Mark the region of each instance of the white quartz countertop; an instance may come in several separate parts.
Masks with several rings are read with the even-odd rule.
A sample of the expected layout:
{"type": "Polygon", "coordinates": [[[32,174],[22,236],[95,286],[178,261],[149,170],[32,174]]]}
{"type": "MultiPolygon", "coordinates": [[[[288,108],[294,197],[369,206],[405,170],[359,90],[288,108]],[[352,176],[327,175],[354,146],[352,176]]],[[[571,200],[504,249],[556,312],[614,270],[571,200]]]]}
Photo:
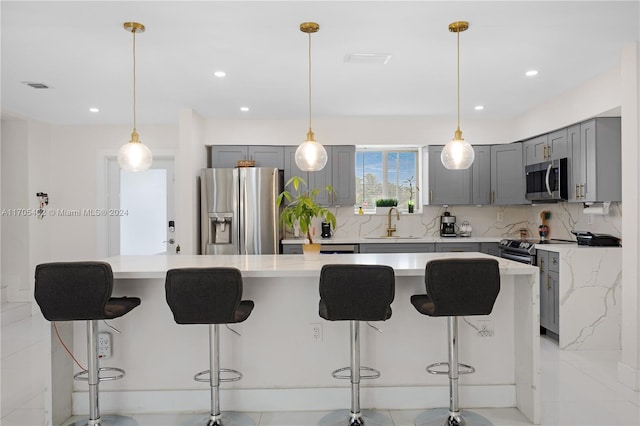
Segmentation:
{"type": "MultiPolygon", "coordinates": [[[[375,236],[353,237],[342,237],[344,238],[335,237],[325,239],[320,237],[314,238],[314,243],[329,244],[352,244],[383,243],[496,243],[504,238],[498,237],[431,237],[408,235],[402,235],[391,237],[375,236]]],[[[282,244],[303,244],[305,240],[301,237],[296,239],[286,239],[282,240],[282,244]]]]}
{"type": "MultiPolygon", "coordinates": [[[[458,253],[366,254],[322,254],[315,258],[309,258],[302,255],[182,255],[116,256],[102,259],[111,265],[115,279],[147,279],[164,278],[168,269],[195,267],[234,267],[239,269],[245,277],[318,277],[323,264],[357,264],[388,265],[394,269],[396,276],[422,276],[427,262],[434,259],[451,258],[496,258],[492,256],[476,252],[458,253]]],[[[501,275],[531,275],[539,273],[537,267],[498,258],[501,275]]]]}

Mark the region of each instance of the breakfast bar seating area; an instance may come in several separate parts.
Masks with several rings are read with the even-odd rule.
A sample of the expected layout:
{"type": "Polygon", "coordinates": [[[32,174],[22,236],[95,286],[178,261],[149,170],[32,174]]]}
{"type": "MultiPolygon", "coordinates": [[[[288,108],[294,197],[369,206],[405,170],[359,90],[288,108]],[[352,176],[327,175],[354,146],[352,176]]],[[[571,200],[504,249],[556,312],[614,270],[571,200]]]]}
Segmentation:
{"type": "MultiPolygon", "coordinates": [[[[349,353],[343,349],[349,340],[349,331],[339,322],[327,322],[318,317],[320,271],[325,264],[388,265],[395,273],[395,297],[391,307],[394,315],[384,322],[383,333],[363,333],[360,337],[362,365],[373,365],[383,373],[379,379],[360,384],[361,406],[378,410],[419,410],[442,407],[448,393],[447,378],[424,374],[425,360],[446,359],[446,345],[432,343],[446,341],[445,318],[421,319],[410,304],[410,296],[424,292],[425,264],[434,259],[496,258],[479,253],[417,253],[412,254],[383,254],[323,255],[312,259],[297,255],[155,256],[118,256],[105,259],[114,269],[114,295],[125,294],[143,299],[145,303],[129,314],[126,321],[114,320],[114,325],[123,333],[114,337],[112,362],[128,369],[127,381],[108,383],[101,389],[101,406],[104,413],[194,413],[207,411],[210,404],[209,386],[192,381],[194,365],[202,363],[202,355],[208,353],[208,342],[200,326],[183,327],[175,324],[163,290],[167,271],[177,268],[236,267],[242,274],[244,298],[256,301],[250,321],[233,325],[242,338],[229,333],[220,333],[220,364],[243,372],[243,380],[224,384],[220,404],[225,410],[247,412],[308,411],[327,413],[344,407],[352,390],[326,373],[348,363],[349,353]]],[[[538,307],[538,271],[535,267],[498,259],[501,288],[491,315],[462,318],[460,330],[460,357],[476,367],[477,372],[460,380],[461,405],[470,408],[493,407],[515,407],[534,425],[540,422],[540,371],[538,307]],[[491,340],[480,337],[478,331],[484,327],[495,331],[491,340]]],[[[70,384],[56,377],[50,390],[59,398],[72,399],[72,415],[81,417],[86,409],[87,388],[81,384],[70,384]]],[[[73,340],[77,356],[82,356],[83,326],[74,324],[73,340]]],[[[52,374],[70,360],[56,356],[52,361],[52,374]]]]}

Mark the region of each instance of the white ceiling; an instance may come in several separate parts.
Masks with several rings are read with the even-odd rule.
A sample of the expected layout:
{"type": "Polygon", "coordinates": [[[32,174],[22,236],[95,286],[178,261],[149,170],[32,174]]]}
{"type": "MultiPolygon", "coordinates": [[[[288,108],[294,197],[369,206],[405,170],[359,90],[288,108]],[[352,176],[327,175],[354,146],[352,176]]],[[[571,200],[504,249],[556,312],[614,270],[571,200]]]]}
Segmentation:
{"type": "Polygon", "coordinates": [[[322,29],[312,36],[313,118],[334,118],[358,116],[453,117],[456,111],[456,35],[447,30],[449,22],[469,20],[471,29],[461,34],[461,88],[462,118],[508,119],[619,64],[621,47],[639,38],[639,1],[469,1],[279,1],[101,1],[1,1],[1,111],[59,124],[126,124],[132,122],[132,36],[121,27],[125,21],[143,22],[148,31],[137,36],[137,123],[150,124],[177,123],[180,109],[192,108],[206,118],[299,119],[307,118],[307,35],[299,31],[300,22],[316,21],[322,29]],[[381,53],[393,55],[388,65],[345,63],[348,53],[381,53]],[[36,90],[21,81],[43,82],[53,89],[36,90]],[[523,73],[533,67],[541,72],[534,78],[526,78],[523,73]],[[222,80],[213,76],[215,70],[225,70],[228,76],[222,80]],[[472,109],[478,103],[486,106],[482,113],[472,109]],[[100,113],[89,113],[88,107],[99,107],[100,113]],[[250,106],[250,112],[240,112],[239,106],[250,106]]]}

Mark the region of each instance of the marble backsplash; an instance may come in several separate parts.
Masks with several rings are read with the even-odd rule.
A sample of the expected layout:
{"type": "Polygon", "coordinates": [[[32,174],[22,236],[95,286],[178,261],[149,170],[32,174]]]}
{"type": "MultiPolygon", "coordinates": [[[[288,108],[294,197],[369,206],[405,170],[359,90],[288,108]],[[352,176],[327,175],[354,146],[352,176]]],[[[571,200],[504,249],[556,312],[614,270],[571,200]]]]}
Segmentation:
{"type": "MultiPolygon", "coordinates": [[[[540,213],[545,210],[552,213],[547,221],[549,231],[549,238],[568,239],[576,239],[569,231],[576,230],[610,234],[621,237],[621,225],[622,203],[611,203],[608,215],[588,215],[583,212],[583,204],[560,202],[553,204],[545,204],[521,206],[451,206],[446,209],[440,206],[423,206],[423,213],[401,214],[400,219],[392,218],[392,225],[396,226],[396,235],[403,236],[439,237],[440,216],[447,210],[456,218],[458,226],[464,221],[468,221],[472,228],[472,237],[496,237],[519,238],[521,229],[526,228],[530,238],[538,238],[538,227],[541,223],[540,213]],[[502,220],[498,222],[498,215],[502,220]]],[[[386,233],[388,217],[384,214],[368,215],[358,215],[353,213],[353,207],[340,207],[333,210],[337,218],[337,228],[332,235],[337,238],[382,236],[386,233]]],[[[321,229],[318,223],[317,230],[321,229]]]]}

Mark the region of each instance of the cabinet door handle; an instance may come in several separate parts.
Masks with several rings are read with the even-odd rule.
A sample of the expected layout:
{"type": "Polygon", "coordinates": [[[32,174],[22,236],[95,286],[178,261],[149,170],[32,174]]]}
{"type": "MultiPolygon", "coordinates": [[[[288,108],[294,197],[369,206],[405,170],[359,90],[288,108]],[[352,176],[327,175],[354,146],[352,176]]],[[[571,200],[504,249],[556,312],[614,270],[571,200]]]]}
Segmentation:
{"type": "Polygon", "coordinates": [[[547,289],[551,289],[550,280],[550,276],[551,275],[547,274],[547,289]]]}
{"type": "Polygon", "coordinates": [[[430,190],[429,198],[429,202],[432,203],[433,201],[433,192],[434,191],[430,190]]]}
{"type": "Polygon", "coordinates": [[[575,198],[578,199],[580,198],[579,191],[579,186],[577,183],[575,186],[575,198]]]}
{"type": "Polygon", "coordinates": [[[495,191],[492,191],[491,194],[491,203],[495,203],[495,191]]]}
{"type": "Polygon", "coordinates": [[[580,185],[581,189],[580,190],[581,198],[585,198],[584,190],[584,186],[586,185],[582,184],[580,185]]]}

